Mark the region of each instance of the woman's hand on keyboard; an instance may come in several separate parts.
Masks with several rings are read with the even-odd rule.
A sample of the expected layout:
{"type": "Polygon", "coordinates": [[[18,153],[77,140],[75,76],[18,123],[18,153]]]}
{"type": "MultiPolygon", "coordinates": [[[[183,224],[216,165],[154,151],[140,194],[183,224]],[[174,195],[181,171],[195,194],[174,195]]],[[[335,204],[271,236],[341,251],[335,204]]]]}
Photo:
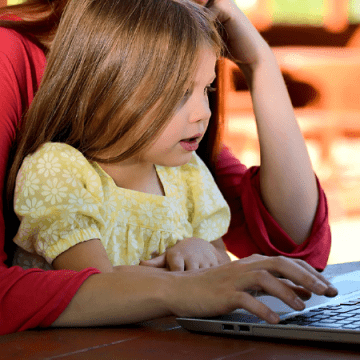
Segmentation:
{"type": "Polygon", "coordinates": [[[169,303],[170,310],[176,315],[185,316],[214,316],[230,312],[238,308],[242,308],[271,323],[277,323],[279,319],[278,315],[250,294],[256,290],[276,297],[296,310],[303,310],[305,305],[300,297],[307,298],[313,293],[332,297],[337,295],[337,290],[325,278],[309,265],[303,261],[282,257],[270,257],[259,255],[252,256],[220,266],[214,268],[197,270],[185,272],[173,272],[172,291],[168,292],[166,299],[169,303]],[[189,295],[191,299],[191,306],[189,306],[189,295]]]}

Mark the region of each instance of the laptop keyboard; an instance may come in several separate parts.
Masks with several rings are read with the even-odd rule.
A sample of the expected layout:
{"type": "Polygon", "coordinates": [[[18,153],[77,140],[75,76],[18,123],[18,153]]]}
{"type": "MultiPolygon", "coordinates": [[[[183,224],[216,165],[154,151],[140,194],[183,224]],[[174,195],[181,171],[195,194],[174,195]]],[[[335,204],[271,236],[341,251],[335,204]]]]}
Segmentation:
{"type": "Polygon", "coordinates": [[[287,325],[295,325],[328,328],[360,330],[360,297],[359,299],[346,302],[339,304],[325,306],[310,310],[306,313],[297,315],[293,317],[283,320],[278,324],[287,325]]]}

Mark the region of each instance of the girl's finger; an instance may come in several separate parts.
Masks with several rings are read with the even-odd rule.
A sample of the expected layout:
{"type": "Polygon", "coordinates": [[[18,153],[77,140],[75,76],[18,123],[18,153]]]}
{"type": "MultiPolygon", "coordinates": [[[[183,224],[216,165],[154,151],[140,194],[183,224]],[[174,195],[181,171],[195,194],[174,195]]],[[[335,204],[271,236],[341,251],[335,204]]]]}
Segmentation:
{"type": "MultiPolygon", "coordinates": [[[[185,269],[186,271],[191,270],[196,270],[202,267],[198,262],[191,258],[185,260],[185,269]]],[[[208,266],[202,266],[205,268],[210,267],[208,266]]]]}
{"type": "Polygon", "coordinates": [[[167,259],[167,264],[170,271],[184,271],[185,269],[185,264],[184,259],[181,255],[177,254],[173,255],[172,254],[168,254],[167,259]]]}
{"type": "Polygon", "coordinates": [[[166,257],[165,253],[162,254],[152,259],[143,261],[140,261],[140,266],[147,266],[161,268],[165,268],[166,264],[166,257]]]}
{"type": "Polygon", "coordinates": [[[207,259],[207,262],[206,259],[203,259],[203,261],[199,263],[199,268],[202,269],[208,268],[220,265],[216,258],[210,258],[212,259],[207,259]]]}

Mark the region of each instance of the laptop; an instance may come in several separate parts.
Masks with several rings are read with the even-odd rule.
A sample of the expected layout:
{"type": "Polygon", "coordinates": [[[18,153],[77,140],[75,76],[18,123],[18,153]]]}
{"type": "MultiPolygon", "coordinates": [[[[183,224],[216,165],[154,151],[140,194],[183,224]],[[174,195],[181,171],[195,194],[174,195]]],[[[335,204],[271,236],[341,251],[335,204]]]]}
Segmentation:
{"type": "Polygon", "coordinates": [[[279,314],[281,320],[279,324],[269,324],[243,309],[239,309],[229,314],[210,318],[188,318],[180,317],[176,319],[181,326],[190,331],[233,335],[247,337],[245,336],[306,340],[351,343],[360,344],[360,271],[354,271],[331,279],[332,284],[338,289],[338,295],[331,299],[314,295],[307,303],[307,308],[302,311],[295,311],[276,298],[269,296],[264,296],[257,298],[279,314]]]}

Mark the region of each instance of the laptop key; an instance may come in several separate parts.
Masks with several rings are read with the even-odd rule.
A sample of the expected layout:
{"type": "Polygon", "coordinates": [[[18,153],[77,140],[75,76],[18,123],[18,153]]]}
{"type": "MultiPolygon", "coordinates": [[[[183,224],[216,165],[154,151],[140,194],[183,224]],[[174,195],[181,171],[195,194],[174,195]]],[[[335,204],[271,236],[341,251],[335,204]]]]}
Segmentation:
{"type": "Polygon", "coordinates": [[[359,324],[347,324],[349,325],[345,325],[341,328],[348,329],[358,329],[360,327],[359,324]]]}
{"type": "Polygon", "coordinates": [[[344,327],[344,324],[334,323],[331,324],[319,322],[316,322],[309,325],[310,326],[314,327],[331,328],[342,328],[343,325],[344,327]]]}
{"type": "MultiPolygon", "coordinates": [[[[319,323],[325,323],[329,324],[334,323],[340,322],[339,321],[331,319],[324,319],[316,322],[319,323]]],[[[315,324],[315,321],[314,322],[315,324]]]]}

